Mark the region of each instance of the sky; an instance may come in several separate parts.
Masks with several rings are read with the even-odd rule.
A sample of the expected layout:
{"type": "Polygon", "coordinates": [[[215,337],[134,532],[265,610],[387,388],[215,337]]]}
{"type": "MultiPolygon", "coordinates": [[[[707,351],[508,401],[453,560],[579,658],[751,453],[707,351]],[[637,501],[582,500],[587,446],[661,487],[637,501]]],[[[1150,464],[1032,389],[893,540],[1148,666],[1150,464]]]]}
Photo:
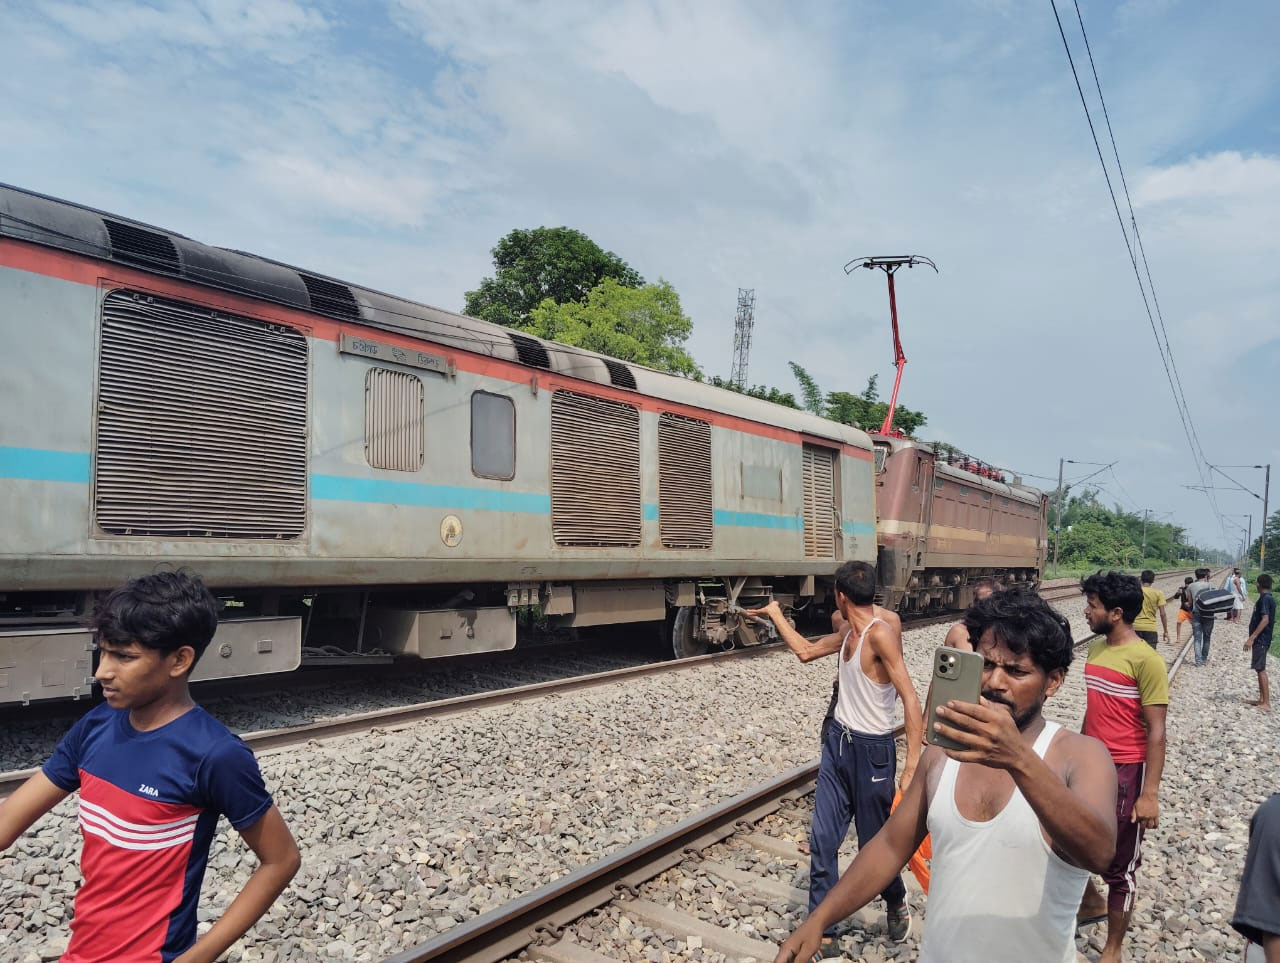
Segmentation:
{"type": "MultiPolygon", "coordinates": [[[[1068,481],[1115,461],[1096,479],[1104,501],[1185,526],[1197,544],[1234,550],[1251,511],[1257,535],[1262,504],[1193,458],[1048,0],[689,2],[461,0],[189,0],[185,2],[8,0],[0,9],[6,68],[0,75],[0,180],[455,311],[491,268],[490,248],[511,228],[566,225],[581,230],[644,274],[673,284],[695,326],[688,347],[707,374],[729,374],[737,288],[754,288],[757,300],[748,380],[798,392],[786,362],[802,364],[826,390],[861,390],[874,373],[887,397],[893,358],[884,276],[841,267],[864,255],[926,254],[941,271],[902,271],[896,287],[906,357],[901,402],[928,415],[922,438],[946,441],[1050,489],[1064,457],[1068,481]],[[1203,473],[1223,490],[1198,493],[1203,473]]],[[[1209,464],[1275,466],[1274,507],[1280,507],[1280,264],[1274,252],[1280,195],[1280,7],[1269,0],[1206,4],[1193,0],[1085,1],[1080,5],[1191,424],[1209,464]]],[[[1128,212],[1072,1],[1057,1],[1126,221],[1128,212]]],[[[1260,493],[1262,471],[1228,469],[1228,475],[1260,493]]]]}

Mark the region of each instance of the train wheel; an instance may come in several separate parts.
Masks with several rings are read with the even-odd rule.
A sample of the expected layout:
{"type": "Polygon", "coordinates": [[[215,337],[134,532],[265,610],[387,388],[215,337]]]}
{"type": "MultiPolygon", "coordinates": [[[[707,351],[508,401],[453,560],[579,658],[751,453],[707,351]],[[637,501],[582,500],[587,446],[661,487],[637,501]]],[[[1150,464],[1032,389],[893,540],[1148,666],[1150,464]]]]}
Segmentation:
{"type": "Polygon", "coordinates": [[[696,607],[686,606],[678,609],[672,628],[672,651],[676,659],[707,654],[710,650],[710,643],[695,639],[696,607]]]}

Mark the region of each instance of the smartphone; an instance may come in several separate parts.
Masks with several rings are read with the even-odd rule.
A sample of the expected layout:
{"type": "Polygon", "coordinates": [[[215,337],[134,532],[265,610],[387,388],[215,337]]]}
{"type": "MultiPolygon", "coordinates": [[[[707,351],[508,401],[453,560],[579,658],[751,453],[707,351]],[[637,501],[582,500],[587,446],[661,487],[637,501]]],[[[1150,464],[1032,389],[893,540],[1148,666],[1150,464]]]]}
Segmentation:
{"type": "Polygon", "coordinates": [[[981,655],[944,646],[937,649],[935,653],[932,681],[927,703],[925,720],[926,742],[944,748],[959,749],[966,748],[935,731],[933,723],[940,721],[935,708],[953,700],[977,704],[980,698],[984,659],[981,655]]]}

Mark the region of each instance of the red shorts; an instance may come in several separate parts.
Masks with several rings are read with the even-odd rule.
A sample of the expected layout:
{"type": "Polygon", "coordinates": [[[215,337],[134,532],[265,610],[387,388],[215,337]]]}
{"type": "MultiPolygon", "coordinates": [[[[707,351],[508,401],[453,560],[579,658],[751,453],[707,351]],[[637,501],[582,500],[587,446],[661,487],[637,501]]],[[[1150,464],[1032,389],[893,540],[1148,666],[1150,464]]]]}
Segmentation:
{"type": "Polygon", "coordinates": [[[1142,789],[1145,772],[1145,763],[1116,763],[1115,767],[1117,776],[1117,797],[1116,808],[1117,832],[1115,857],[1103,877],[1108,886],[1108,911],[1127,912],[1132,910],[1136,873],[1141,861],[1142,824],[1131,821],[1135,802],[1142,789]]]}
{"type": "Polygon", "coordinates": [[[1177,622],[1181,623],[1185,622],[1188,623],[1191,621],[1191,614],[1184,610],[1179,609],[1177,622]]]}

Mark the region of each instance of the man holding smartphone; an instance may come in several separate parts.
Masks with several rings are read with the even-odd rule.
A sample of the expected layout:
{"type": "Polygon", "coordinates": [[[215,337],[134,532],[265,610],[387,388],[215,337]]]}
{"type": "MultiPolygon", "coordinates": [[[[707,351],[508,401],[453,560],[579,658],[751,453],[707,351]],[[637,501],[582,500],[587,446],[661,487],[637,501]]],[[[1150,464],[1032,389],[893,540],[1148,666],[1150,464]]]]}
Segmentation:
{"type": "Polygon", "coordinates": [[[824,929],[865,905],[904,865],[927,833],[933,836],[932,882],[919,963],[1024,963],[1028,961],[1075,961],[1075,913],[1089,873],[1109,866],[1115,849],[1115,771],[1105,747],[1095,739],[1069,731],[1043,718],[1042,705],[1060,688],[1073,656],[1069,626],[1034,593],[1017,586],[975,604],[965,619],[984,663],[980,704],[951,701],[939,708],[930,728],[965,749],[926,748],[918,773],[881,832],[861,846],[852,865],[780,950],[774,963],[808,963],[818,957],[824,929]]]}
{"type": "MultiPolygon", "coordinates": [[[[853,561],[843,564],[835,575],[836,601],[847,629],[810,643],[792,627],[776,602],[746,614],[770,617],[784,642],[805,663],[839,652],[837,692],[833,723],[826,729],[815,796],[815,808],[810,837],[810,911],[819,905],[838,877],[838,851],[853,820],[861,847],[869,842],[890,817],[897,763],[894,733],[894,705],[899,695],[903,700],[906,731],[906,757],[900,783],[905,792],[911,784],[921,751],[922,721],[919,701],[903,658],[900,620],[897,615],[875,605],[876,570],[867,562],[853,561]]],[[[883,880],[879,890],[886,902],[888,939],[901,943],[910,937],[911,918],[902,877],[896,872],[883,880]]],[[[834,928],[841,918],[830,919],[823,937],[823,951],[838,959],[834,928]]]]}

